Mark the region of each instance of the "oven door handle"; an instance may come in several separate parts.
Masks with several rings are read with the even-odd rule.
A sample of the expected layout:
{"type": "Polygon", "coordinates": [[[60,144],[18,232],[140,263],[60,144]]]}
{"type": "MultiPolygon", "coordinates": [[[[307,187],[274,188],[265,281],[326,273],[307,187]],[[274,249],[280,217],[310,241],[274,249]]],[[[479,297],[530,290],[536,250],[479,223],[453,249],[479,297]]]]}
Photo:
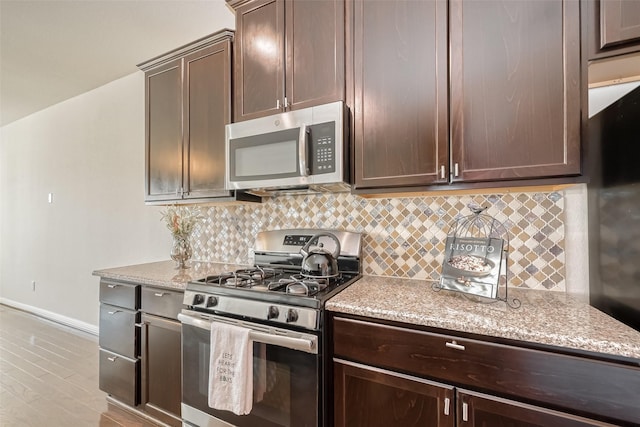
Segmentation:
{"type": "MultiPolygon", "coordinates": [[[[313,354],[318,354],[317,337],[310,335],[306,335],[303,337],[293,337],[280,334],[274,334],[253,329],[249,327],[250,331],[249,336],[253,341],[285,348],[302,351],[313,354]]],[[[216,320],[208,320],[195,318],[189,315],[180,313],[177,318],[184,324],[207,330],[211,330],[211,325],[216,320]]],[[[241,327],[247,327],[246,323],[237,325],[241,327]]],[[[233,325],[234,322],[227,322],[233,325]]]]}

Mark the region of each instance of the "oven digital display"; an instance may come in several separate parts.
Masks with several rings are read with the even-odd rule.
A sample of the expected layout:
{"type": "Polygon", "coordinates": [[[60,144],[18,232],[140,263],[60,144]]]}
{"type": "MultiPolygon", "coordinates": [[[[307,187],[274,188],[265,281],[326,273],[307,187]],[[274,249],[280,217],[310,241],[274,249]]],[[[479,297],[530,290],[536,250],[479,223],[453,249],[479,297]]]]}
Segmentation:
{"type": "Polygon", "coordinates": [[[308,235],[285,235],[283,244],[286,245],[299,246],[303,246],[314,236],[308,235]]]}

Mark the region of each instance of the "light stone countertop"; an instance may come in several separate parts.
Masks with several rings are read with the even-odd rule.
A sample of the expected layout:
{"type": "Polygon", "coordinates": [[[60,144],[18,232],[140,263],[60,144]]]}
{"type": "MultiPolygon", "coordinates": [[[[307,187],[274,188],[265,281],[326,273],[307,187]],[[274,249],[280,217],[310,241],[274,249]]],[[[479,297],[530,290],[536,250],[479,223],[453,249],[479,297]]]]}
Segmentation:
{"type": "Polygon", "coordinates": [[[325,306],[330,311],[457,331],[606,354],[630,358],[640,366],[640,333],[598,310],[579,298],[565,293],[522,289],[509,289],[509,299],[518,298],[522,304],[518,309],[510,308],[502,301],[487,304],[472,296],[443,290],[435,292],[428,281],[372,276],[365,276],[328,301],[325,306]]]}
{"type": "MultiPolygon", "coordinates": [[[[523,303],[519,309],[508,308],[503,301],[487,304],[461,294],[445,291],[435,292],[428,281],[372,276],[364,276],[328,301],[325,306],[330,311],[443,329],[497,337],[631,358],[640,365],[640,333],[592,307],[587,303],[574,296],[560,292],[514,289],[509,290],[510,299],[517,298],[523,303]]],[[[190,268],[178,271],[173,261],[158,262],[95,270],[93,275],[109,279],[139,283],[144,285],[184,290],[189,281],[242,268],[248,266],[221,263],[189,262],[190,268]]]]}
{"type": "Polygon", "coordinates": [[[188,262],[189,268],[180,270],[176,269],[176,263],[172,261],[155,262],[114,268],[103,269],[94,271],[92,274],[99,277],[116,280],[139,283],[145,285],[166,288],[170,288],[183,291],[186,287],[187,282],[208,276],[236,270],[248,266],[243,266],[232,264],[199,262],[195,261],[188,262]]]}

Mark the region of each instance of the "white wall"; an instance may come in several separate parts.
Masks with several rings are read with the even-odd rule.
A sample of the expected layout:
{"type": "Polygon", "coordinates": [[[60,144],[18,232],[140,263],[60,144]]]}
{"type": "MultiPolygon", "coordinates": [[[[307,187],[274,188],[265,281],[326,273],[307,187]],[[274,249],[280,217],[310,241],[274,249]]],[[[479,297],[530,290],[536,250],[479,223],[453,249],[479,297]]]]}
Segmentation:
{"type": "Polygon", "coordinates": [[[92,325],[98,325],[98,278],[90,274],[96,269],[168,259],[170,237],[160,220],[160,208],[144,206],[144,79],[142,71],[130,75],[0,128],[0,302],[92,325]],[[53,204],[48,203],[48,193],[53,193],[53,204]],[[35,291],[32,290],[32,280],[36,281],[35,291]]]}

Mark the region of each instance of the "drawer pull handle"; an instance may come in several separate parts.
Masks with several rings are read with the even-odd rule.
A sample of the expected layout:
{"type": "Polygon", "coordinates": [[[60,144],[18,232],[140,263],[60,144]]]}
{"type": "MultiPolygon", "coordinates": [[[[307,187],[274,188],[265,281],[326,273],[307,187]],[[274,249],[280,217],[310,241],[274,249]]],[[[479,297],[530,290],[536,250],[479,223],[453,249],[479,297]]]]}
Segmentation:
{"type": "Polygon", "coordinates": [[[463,401],[462,408],[462,420],[465,422],[469,421],[468,420],[468,403],[464,402],[463,401]]]}
{"type": "Polygon", "coordinates": [[[161,292],[160,292],[159,293],[155,293],[153,294],[157,297],[162,297],[166,294],[161,292]]]}
{"type": "Polygon", "coordinates": [[[117,356],[113,356],[111,357],[107,357],[107,359],[111,362],[115,362],[118,357],[117,356]]]}
{"type": "Polygon", "coordinates": [[[445,398],[444,401],[444,415],[448,416],[450,413],[450,400],[449,398],[445,398]]]}
{"type": "Polygon", "coordinates": [[[107,287],[113,289],[117,288],[120,285],[114,284],[108,284],[107,287]]]}
{"type": "Polygon", "coordinates": [[[122,311],[120,310],[116,310],[112,311],[108,311],[109,316],[110,315],[113,315],[118,313],[122,311]]]}
{"type": "Polygon", "coordinates": [[[445,346],[451,348],[464,351],[466,346],[458,344],[454,339],[454,341],[445,343],[445,346]]]}

